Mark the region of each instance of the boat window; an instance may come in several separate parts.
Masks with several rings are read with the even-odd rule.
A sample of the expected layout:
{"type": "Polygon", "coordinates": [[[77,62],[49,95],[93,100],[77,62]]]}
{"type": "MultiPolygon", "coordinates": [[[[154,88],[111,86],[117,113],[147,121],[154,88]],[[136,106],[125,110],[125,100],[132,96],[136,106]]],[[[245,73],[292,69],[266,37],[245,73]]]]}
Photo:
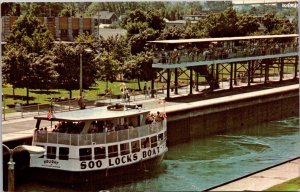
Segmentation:
{"type": "Polygon", "coordinates": [[[111,145],[113,146],[108,146],[108,157],[114,157],[118,156],[118,145],[111,145]]]}
{"type": "Polygon", "coordinates": [[[157,136],[153,136],[152,138],[151,136],[151,148],[158,146],[157,145],[157,136]]]}
{"type": "Polygon", "coordinates": [[[80,161],[91,160],[92,158],[92,153],[91,148],[81,148],[80,150],[79,148],[80,161]]]}
{"type": "Polygon", "coordinates": [[[124,144],[120,144],[121,155],[124,155],[129,154],[129,143],[122,143],[124,144]]]}
{"type": "Polygon", "coordinates": [[[162,133],[158,135],[158,140],[161,141],[163,140],[163,133],[162,133]]]}
{"type": "Polygon", "coordinates": [[[49,146],[47,148],[47,158],[50,159],[56,159],[56,148],[57,147],[49,146]]]}
{"type": "Polygon", "coordinates": [[[138,140],[136,141],[131,142],[132,149],[132,153],[139,152],[140,150],[140,141],[138,140]]]}
{"type": "Polygon", "coordinates": [[[59,159],[62,160],[68,160],[69,158],[69,148],[65,147],[59,147],[59,159]]]}
{"type": "Polygon", "coordinates": [[[105,159],[106,157],[106,151],[105,147],[95,147],[94,149],[95,159],[105,159]]]}
{"type": "Polygon", "coordinates": [[[149,138],[145,138],[141,140],[142,144],[142,148],[146,148],[150,147],[150,142],[149,138]]]}

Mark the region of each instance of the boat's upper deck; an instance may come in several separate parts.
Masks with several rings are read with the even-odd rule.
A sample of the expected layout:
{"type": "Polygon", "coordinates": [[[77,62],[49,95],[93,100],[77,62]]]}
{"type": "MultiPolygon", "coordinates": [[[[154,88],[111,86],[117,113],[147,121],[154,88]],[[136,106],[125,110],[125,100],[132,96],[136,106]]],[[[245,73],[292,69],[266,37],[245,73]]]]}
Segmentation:
{"type": "MultiPolygon", "coordinates": [[[[130,108],[125,108],[125,110],[108,110],[107,107],[95,107],[97,108],[84,109],[86,110],[71,111],[59,113],[56,113],[52,115],[51,121],[77,121],[75,122],[82,121],[89,121],[102,120],[118,118],[133,116],[135,116],[141,114],[145,114],[150,112],[150,110],[146,110],[141,108],[134,108],[136,109],[130,108]]],[[[47,116],[48,115],[42,115],[40,116],[36,116],[33,118],[40,120],[49,120],[47,116]]]]}

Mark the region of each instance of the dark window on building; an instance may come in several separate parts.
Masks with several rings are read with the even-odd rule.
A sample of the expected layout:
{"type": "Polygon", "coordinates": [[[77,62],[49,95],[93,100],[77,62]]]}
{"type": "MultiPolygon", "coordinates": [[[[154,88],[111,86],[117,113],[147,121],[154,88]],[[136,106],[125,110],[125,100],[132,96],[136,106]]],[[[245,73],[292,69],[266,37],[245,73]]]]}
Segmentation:
{"type": "Polygon", "coordinates": [[[47,158],[50,159],[56,159],[56,148],[57,147],[49,146],[47,148],[47,158]]]}
{"type": "Polygon", "coordinates": [[[106,154],[105,147],[95,147],[94,149],[95,159],[105,159],[106,158],[106,154]]]}
{"type": "Polygon", "coordinates": [[[61,40],[67,40],[68,34],[68,30],[66,29],[62,29],[61,31],[60,38],[61,36],[61,40]]]}
{"type": "Polygon", "coordinates": [[[59,159],[62,160],[68,160],[69,158],[69,148],[65,147],[60,147],[59,150],[59,159]]]}
{"type": "Polygon", "coordinates": [[[129,148],[129,143],[122,143],[124,144],[120,144],[121,155],[125,155],[130,153],[129,148]]]}
{"type": "Polygon", "coordinates": [[[92,158],[92,153],[91,148],[81,148],[80,150],[79,148],[80,161],[91,160],[92,158]]]}
{"type": "Polygon", "coordinates": [[[111,145],[113,146],[108,146],[108,157],[117,157],[118,155],[118,145],[111,145]]]}
{"type": "Polygon", "coordinates": [[[151,148],[158,146],[157,145],[157,136],[153,136],[152,138],[151,136],[151,148]]]}
{"type": "Polygon", "coordinates": [[[145,148],[150,147],[150,142],[149,138],[145,138],[141,140],[142,144],[142,148],[145,148]]]}
{"type": "Polygon", "coordinates": [[[79,33],[79,30],[75,30],[74,28],[73,33],[73,38],[74,38],[78,37],[79,33]]]}
{"type": "Polygon", "coordinates": [[[131,142],[132,152],[133,153],[141,151],[140,150],[140,141],[138,140],[136,141],[131,142]]]}

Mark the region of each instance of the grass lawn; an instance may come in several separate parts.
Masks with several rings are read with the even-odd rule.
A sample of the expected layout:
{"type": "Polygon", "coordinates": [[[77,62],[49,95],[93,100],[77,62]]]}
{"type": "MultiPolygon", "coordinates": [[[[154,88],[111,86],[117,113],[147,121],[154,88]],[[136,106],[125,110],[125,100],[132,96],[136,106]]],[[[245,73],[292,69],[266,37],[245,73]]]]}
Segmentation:
{"type": "Polygon", "coordinates": [[[276,185],[264,191],[299,191],[300,187],[300,177],[297,178],[293,179],[292,179],[288,181],[281,184],[276,185]]]}
{"type": "MultiPolygon", "coordinates": [[[[40,90],[30,89],[29,92],[29,104],[45,104],[49,103],[49,98],[58,98],[60,97],[69,98],[69,92],[65,90],[61,89],[40,90]]],[[[13,105],[16,103],[26,104],[26,89],[22,88],[15,88],[15,99],[13,96],[13,90],[11,85],[2,85],[2,92],[4,96],[4,100],[3,105],[13,105]]],[[[88,99],[89,98],[96,98],[100,94],[104,94],[106,87],[106,82],[98,81],[97,85],[93,86],[88,90],[84,90],[84,97],[88,99]]],[[[121,94],[120,87],[121,82],[116,82],[110,83],[109,81],[108,86],[112,91],[112,94],[116,95],[121,94]]],[[[128,88],[137,90],[139,88],[137,82],[127,82],[126,84],[128,88]]],[[[79,90],[72,90],[72,98],[79,98],[79,90]]],[[[154,88],[160,88],[164,85],[161,83],[155,83],[154,88]]],[[[140,82],[141,88],[142,90],[145,82],[140,82]]],[[[148,87],[152,86],[150,80],[147,84],[148,87]]]]}

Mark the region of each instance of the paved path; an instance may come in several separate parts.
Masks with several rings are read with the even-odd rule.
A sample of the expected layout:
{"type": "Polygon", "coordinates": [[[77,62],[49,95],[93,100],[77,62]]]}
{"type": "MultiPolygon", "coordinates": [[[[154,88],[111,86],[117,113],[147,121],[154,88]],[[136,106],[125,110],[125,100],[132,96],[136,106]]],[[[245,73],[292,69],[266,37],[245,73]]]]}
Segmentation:
{"type": "Polygon", "coordinates": [[[260,191],[265,190],[275,185],[280,184],[287,181],[297,177],[300,177],[300,158],[283,164],[255,174],[249,176],[236,181],[230,183],[212,190],[210,191],[260,191]]]}

